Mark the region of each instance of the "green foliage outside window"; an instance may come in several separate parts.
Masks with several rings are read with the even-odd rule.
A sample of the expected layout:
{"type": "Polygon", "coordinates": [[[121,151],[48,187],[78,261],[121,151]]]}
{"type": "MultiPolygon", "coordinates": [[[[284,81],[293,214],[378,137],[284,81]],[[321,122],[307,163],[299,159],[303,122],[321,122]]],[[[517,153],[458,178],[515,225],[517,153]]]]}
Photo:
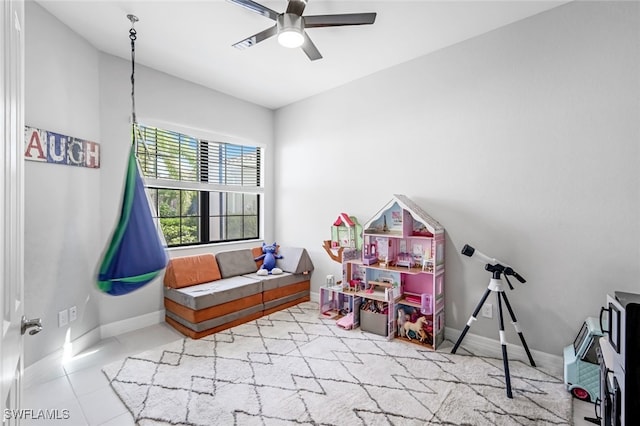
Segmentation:
{"type": "Polygon", "coordinates": [[[158,210],[160,225],[166,241],[169,246],[184,244],[195,243],[200,242],[199,222],[198,191],[191,191],[167,189],[157,189],[158,210]]]}

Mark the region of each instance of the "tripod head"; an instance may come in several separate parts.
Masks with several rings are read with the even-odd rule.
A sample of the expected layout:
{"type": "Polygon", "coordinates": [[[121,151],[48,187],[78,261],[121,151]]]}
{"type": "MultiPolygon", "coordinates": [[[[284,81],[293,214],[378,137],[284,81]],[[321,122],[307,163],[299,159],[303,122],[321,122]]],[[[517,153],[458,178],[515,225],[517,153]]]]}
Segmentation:
{"type": "Polygon", "coordinates": [[[477,256],[478,260],[485,263],[485,270],[492,273],[492,277],[495,279],[500,279],[503,274],[511,290],[515,289],[514,288],[508,278],[508,276],[514,276],[519,282],[524,283],[527,281],[510,266],[494,258],[490,258],[466,243],[461,252],[463,254],[469,257],[477,256]]]}
{"type": "Polygon", "coordinates": [[[505,279],[508,284],[510,289],[513,290],[514,288],[509,280],[508,276],[513,276],[522,283],[527,282],[524,278],[510,267],[499,264],[485,264],[485,270],[491,272],[494,279],[500,279],[500,275],[503,274],[505,279]]]}

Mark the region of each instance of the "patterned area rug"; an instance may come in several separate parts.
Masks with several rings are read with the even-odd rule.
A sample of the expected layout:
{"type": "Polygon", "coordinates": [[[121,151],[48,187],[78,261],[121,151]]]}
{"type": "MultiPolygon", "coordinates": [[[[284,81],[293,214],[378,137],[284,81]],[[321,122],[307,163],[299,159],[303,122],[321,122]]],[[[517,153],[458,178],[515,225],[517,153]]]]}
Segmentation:
{"type": "Polygon", "coordinates": [[[398,340],[388,341],[382,337],[358,330],[346,331],[336,326],[335,321],[318,318],[317,304],[308,302],[234,328],[197,340],[187,338],[108,365],[103,370],[115,391],[140,425],[168,424],[181,425],[421,425],[429,424],[484,425],[569,425],[572,421],[571,396],[564,388],[563,380],[518,361],[510,361],[513,400],[506,397],[502,360],[469,355],[451,354],[447,351],[430,351],[416,344],[398,340]]]}

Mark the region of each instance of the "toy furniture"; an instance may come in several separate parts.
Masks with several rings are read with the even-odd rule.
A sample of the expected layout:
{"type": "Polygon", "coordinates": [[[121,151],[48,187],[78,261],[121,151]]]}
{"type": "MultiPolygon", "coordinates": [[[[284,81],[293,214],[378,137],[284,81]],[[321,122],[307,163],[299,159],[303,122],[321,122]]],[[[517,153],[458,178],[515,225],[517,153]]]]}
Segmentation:
{"type": "Polygon", "coordinates": [[[336,325],[344,329],[349,330],[353,328],[354,328],[355,324],[354,316],[354,312],[350,312],[345,316],[336,321],[336,325]]]}
{"type": "Polygon", "coordinates": [[[378,262],[378,258],[376,246],[375,244],[366,244],[365,247],[364,252],[362,258],[362,263],[366,265],[370,265],[374,264],[378,262]]]}
{"type": "Polygon", "coordinates": [[[413,257],[410,253],[406,253],[402,252],[404,253],[398,253],[396,260],[396,266],[401,267],[399,266],[410,268],[414,266],[414,262],[413,257]]]}
{"type": "Polygon", "coordinates": [[[164,278],[164,303],[166,311],[166,321],[180,332],[195,339],[250,321],[297,304],[310,299],[310,276],[313,270],[313,265],[305,248],[280,247],[277,253],[283,257],[277,260],[277,267],[284,271],[280,275],[257,275],[262,262],[253,260],[262,254],[262,247],[221,252],[216,254],[204,254],[174,258],[169,261],[164,278]]]}

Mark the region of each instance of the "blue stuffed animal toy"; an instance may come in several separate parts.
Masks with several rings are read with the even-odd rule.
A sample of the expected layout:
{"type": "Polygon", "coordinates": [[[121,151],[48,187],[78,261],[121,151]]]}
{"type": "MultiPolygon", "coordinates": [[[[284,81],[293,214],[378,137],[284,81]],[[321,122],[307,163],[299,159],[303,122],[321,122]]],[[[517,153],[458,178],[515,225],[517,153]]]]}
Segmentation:
{"type": "Polygon", "coordinates": [[[281,269],[276,267],[276,259],[282,259],[283,256],[276,254],[277,246],[276,241],[271,245],[267,245],[263,242],[262,249],[263,254],[255,258],[254,260],[257,261],[264,259],[263,263],[261,267],[257,272],[258,275],[278,274],[282,274],[283,272],[281,269]]]}

